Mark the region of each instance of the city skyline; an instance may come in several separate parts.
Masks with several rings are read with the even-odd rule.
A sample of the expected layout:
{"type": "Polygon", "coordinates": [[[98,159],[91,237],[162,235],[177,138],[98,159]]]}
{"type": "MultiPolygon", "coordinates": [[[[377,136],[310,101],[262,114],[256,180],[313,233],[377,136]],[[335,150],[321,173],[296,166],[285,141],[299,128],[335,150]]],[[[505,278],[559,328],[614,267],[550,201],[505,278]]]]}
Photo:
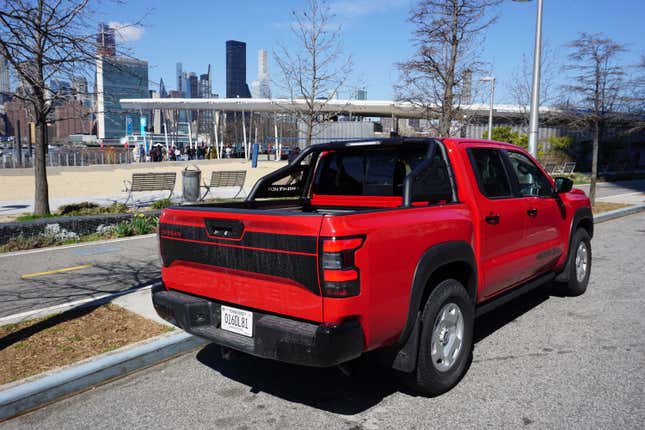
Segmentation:
{"type": "MultiPolygon", "coordinates": [[[[117,31],[117,39],[131,49],[133,56],[149,61],[150,88],[158,88],[161,77],[167,86],[173,79],[175,62],[181,61],[187,70],[201,70],[209,63],[213,68],[212,93],[225,94],[226,66],[225,40],[240,40],[247,44],[247,79],[252,80],[258,73],[258,66],[254,58],[259,49],[265,49],[268,53],[272,79],[279,80],[279,74],[273,58],[273,53],[280,43],[290,42],[289,10],[302,8],[302,2],[293,0],[276,2],[274,7],[267,10],[248,4],[243,7],[216,7],[207,2],[201,3],[199,16],[187,13],[195,8],[170,11],[166,5],[146,0],[131,5],[125,10],[104,11],[102,19],[119,25],[149,13],[142,28],[117,31]]],[[[335,22],[343,27],[343,41],[345,52],[354,58],[356,76],[361,78],[358,86],[366,88],[370,99],[393,99],[392,85],[397,81],[396,63],[407,60],[415,51],[411,43],[412,26],[406,21],[412,0],[373,1],[333,1],[329,3],[336,15],[335,22]]],[[[623,55],[623,62],[628,65],[635,64],[645,49],[645,43],[639,33],[640,19],[645,13],[645,6],[632,1],[620,0],[611,3],[598,0],[571,0],[564,5],[546,1],[544,7],[544,40],[557,54],[559,66],[564,62],[566,50],[562,49],[563,44],[576,38],[579,32],[601,32],[621,43],[625,43],[630,51],[623,55]]],[[[491,66],[489,73],[497,77],[496,102],[513,103],[507,87],[520,69],[523,55],[531,59],[535,26],[536,2],[521,3],[508,1],[501,4],[499,21],[490,29],[480,52],[481,59],[489,62],[491,66]]],[[[275,85],[271,85],[274,98],[284,96],[275,85]]],[[[557,85],[563,77],[558,66],[557,85]]],[[[346,97],[351,96],[351,90],[346,90],[346,97]]]]}

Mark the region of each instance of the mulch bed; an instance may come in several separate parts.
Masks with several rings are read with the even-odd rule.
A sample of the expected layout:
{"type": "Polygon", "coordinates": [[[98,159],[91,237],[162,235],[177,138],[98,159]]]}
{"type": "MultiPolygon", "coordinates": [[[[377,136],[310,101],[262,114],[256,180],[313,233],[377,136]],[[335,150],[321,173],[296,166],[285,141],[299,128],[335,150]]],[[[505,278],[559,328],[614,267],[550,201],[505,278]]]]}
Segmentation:
{"type": "Polygon", "coordinates": [[[4,384],[86,359],[172,330],[172,328],[144,318],[113,304],[108,304],[103,306],[79,309],[48,317],[4,326],[0,326],[0,384],[4,384]]]}

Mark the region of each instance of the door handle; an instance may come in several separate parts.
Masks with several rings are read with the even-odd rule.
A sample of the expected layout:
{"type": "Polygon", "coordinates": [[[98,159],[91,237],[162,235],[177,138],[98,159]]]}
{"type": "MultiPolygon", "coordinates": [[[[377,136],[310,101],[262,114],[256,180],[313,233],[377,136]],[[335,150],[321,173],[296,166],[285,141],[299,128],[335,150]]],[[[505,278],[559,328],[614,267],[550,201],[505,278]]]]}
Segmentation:
{"type": "Polygon", "coordinates": [[[535,208],[531,208],[527,210],[527,216],[535,218],[537,216],[538,212],[539,211],[535,208]]]}
{"type": "Polygon", "coordinates": [[[493,225],[497,225],[499,222],[499,215],[492,215],[492,214],[485,217],[485,221],[489,224],[493,225]]]}

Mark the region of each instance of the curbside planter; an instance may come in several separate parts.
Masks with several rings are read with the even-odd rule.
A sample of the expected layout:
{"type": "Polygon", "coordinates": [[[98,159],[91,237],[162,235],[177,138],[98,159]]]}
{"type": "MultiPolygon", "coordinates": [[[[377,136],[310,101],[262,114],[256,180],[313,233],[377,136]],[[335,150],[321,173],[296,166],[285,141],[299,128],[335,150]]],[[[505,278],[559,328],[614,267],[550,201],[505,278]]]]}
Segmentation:
{"type": "Polygon", "coordinates": [[[206,341],[184,332],[161,336],[148,341],[105,354],[45,375],[36,379],[25,382],[9,384],[9,387],[0,392],[0,421],[5,420],[106,381],[158,363],[203,345],[206,341]]]}
{"type": "MultiPolygon", "coordinates": [[[[52,224],[58,224],[64,229],[81,235],[95,233],[99,225],[115,225],[123,221],[131,219],[135,214],[129,213],[119,213],[117,214],[87,215],[75,216],[64,216],[45,218],[27,221],[17,221],[6,223],[0,223],[0,245],[6,244],[11,238],[21,235],[25,237],[31,237],[39,235],[43,233],[47,225],[52,224]]],[[[159,216],[160,210],[139,212],[149,216],[159,216]]]]}

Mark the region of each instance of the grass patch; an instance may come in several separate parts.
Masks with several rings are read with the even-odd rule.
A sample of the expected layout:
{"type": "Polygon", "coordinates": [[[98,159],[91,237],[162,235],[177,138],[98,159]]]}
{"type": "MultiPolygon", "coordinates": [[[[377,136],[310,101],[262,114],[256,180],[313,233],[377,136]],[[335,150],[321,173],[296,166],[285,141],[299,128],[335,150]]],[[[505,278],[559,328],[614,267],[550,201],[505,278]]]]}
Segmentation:
{"type": "Polygon", "coordinates": [[[59,207],[58,212],[59,216],[69,216],[92,215],[123,213],[128,213],[130,209],[128,206],[122,203],[116,203],[106,206],[100,206],[94,203],[86,202],[82,202],[82,203],[66,205],[59,207]]]}
{"type": "Polygon", "coordinates": [[[15,220],[18,221],[29,221],[37,219],[47,218],[56,217],[57,215],[58,214],[42,215],[27,214],[25,215],[21,215],[16,217],[15,220]]]}
{"type": "Polygon", "coordinates": [[[602,202],[596,201],[592,208],[593,215],[597,215],[602,213],[611,211],[631,206],[633,205],[618,203],[606,202],[602,202]]]}
{"type": "Polygon", "coordinates": [[[48,317],[0,327],[0,384],[5,384],[63,366],[149,338],[172,330],[172,328],[146,319],[113,304],[109,304],[95,308],[79,309],[48,317]]]}
{"type": "Polygon", "coordinates": [[[168,198],[159,200],[153,202],[150,207],[153,209],[160,210],[173,205],[173,202],[169,199],[168,198]]]}

